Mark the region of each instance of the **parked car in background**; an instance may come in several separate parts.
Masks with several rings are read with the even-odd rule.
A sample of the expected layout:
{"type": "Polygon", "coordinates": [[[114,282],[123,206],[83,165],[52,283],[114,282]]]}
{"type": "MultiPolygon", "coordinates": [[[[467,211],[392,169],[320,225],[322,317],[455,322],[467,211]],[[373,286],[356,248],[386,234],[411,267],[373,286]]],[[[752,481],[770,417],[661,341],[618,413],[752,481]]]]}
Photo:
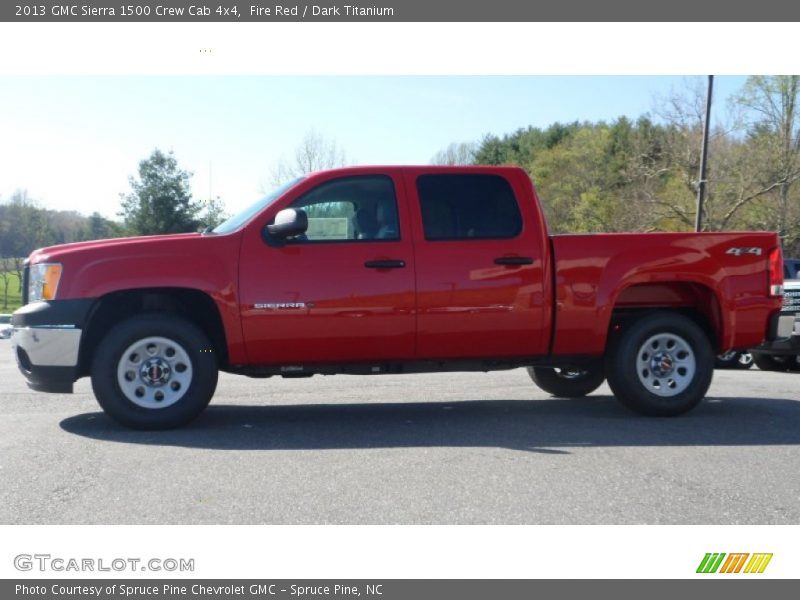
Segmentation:
{"type": "Polygon", "coordinates": [[[782,315],[794,315],[793,335],[787,338],[767,342],[752,350],[754,363],[762,370],[777,371],[800,370],[800,279],[785,281],[784,288],[782,315]]]}
{"type": "Polygon", "coordinates": [[[10,338],[13,328],[11,324],[11,314],[0,314],[0,339],[6,339],[10,338]]]}
{"type": "Polygon", "coordinates": [[[800,279],[800,259],[794,258],[784,259],[784,279],[789,280],[800,279]]]}

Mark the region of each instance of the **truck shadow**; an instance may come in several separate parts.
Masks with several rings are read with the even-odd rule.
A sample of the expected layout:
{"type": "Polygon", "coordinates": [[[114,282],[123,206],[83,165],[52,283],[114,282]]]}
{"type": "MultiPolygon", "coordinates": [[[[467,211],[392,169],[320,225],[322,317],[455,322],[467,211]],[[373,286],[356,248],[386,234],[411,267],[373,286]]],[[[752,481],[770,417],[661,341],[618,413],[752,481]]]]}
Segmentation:
{"type": "Polygon", "coordinates": [[[747,446],[800,444],[800,402],[783,399],[744,398],[707,399],[696,411],[678,418],[645,418],[629,413],[611,396],[593,396],[579,400],[469,400],[453,402],[329,404],[264,406],[212,405],[193,423],[182,429],[152,432],[132,431],[119,426],[102,413],[86,413],[65,419],[59,424],[65,432],[84,437],[120,443],[225,450],[315,450],[426,447],[496,447],[551,454],[567,454],[574,447],[657,446],[747,446]]]}

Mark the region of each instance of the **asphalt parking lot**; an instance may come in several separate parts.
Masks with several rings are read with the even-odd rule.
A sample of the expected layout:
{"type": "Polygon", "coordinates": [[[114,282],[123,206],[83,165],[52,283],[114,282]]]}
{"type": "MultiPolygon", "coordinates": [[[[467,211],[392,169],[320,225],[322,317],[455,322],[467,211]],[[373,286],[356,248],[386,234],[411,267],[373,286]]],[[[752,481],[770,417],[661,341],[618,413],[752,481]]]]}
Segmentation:
{"type": "Polygon", "coordinates": [[[688,415],[673,419],[649,419],[630,414],[613,399],[606,385],[585,400],[554,400],[533,386],[524,370],[494,373],[356,377],[349,376],[256,380],[222,374],[212,406],[194,423],[185,429],[163,432],[134,432],[117,426],[100,412],[87,380],[78,381],[74,395],[50,395],[30,392],[17,372],[7,340],[0,340],[0,524],[451,524],[664,524],[800,524],[800,375],[757,371],[717,371],[707,402],[688,415]]]}

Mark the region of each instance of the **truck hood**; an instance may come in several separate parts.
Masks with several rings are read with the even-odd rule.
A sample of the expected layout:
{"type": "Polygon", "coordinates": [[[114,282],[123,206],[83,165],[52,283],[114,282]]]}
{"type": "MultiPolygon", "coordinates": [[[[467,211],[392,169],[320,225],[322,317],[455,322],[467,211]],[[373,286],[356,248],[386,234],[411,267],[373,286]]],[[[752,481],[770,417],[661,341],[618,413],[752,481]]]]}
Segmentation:
{"type": "Polygon", "coordinates": [[[182,234],[175,234],[106,239],[71,243],[41,248],[33,251],[29,257],[30,264],[45,262],[60,262],[65,258],[78,254],[113,253],[115,249],[120,248],[128,249],[132,246],[147,244],[149,246],[163,242],[171,243],[194,240],[203,235],[199,233],[186,233],[182,234]]]}
{"type": "Polygon", "coordinates": [[[56,262],[63,266],[57,294],[57,299],[95,298],[120,290],[171,287],[187,288],[224,294],[227,299],[235,290],[240,234],[210,235],[190,233],[126,238],[85,242],[55,246],[36,250],[30,256],[31,263],[56,262]]]}

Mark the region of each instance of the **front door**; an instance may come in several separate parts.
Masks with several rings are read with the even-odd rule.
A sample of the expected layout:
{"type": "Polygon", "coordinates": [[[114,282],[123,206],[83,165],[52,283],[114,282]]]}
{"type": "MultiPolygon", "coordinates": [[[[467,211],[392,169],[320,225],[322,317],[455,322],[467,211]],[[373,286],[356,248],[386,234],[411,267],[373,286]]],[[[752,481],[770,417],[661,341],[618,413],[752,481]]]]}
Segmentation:
{"type": "Polygon", "coordinates": [[[411,359],[414,353],[415,329],[414,305],[415,301],[414,262],[405,203],[397,201],[403,190],[400,175],[388,172],[339,177],[320,181],[315,187],[300,192],[299,197],[274,208],[272,212],[289,207],[305,210],[309,224],[307,233],[276,246],[265,243],[257,231],[248,231],[243,242],[240,279],[243,332],[251,364],[294,366],[317,363],[329,364],[411,359]]]}

